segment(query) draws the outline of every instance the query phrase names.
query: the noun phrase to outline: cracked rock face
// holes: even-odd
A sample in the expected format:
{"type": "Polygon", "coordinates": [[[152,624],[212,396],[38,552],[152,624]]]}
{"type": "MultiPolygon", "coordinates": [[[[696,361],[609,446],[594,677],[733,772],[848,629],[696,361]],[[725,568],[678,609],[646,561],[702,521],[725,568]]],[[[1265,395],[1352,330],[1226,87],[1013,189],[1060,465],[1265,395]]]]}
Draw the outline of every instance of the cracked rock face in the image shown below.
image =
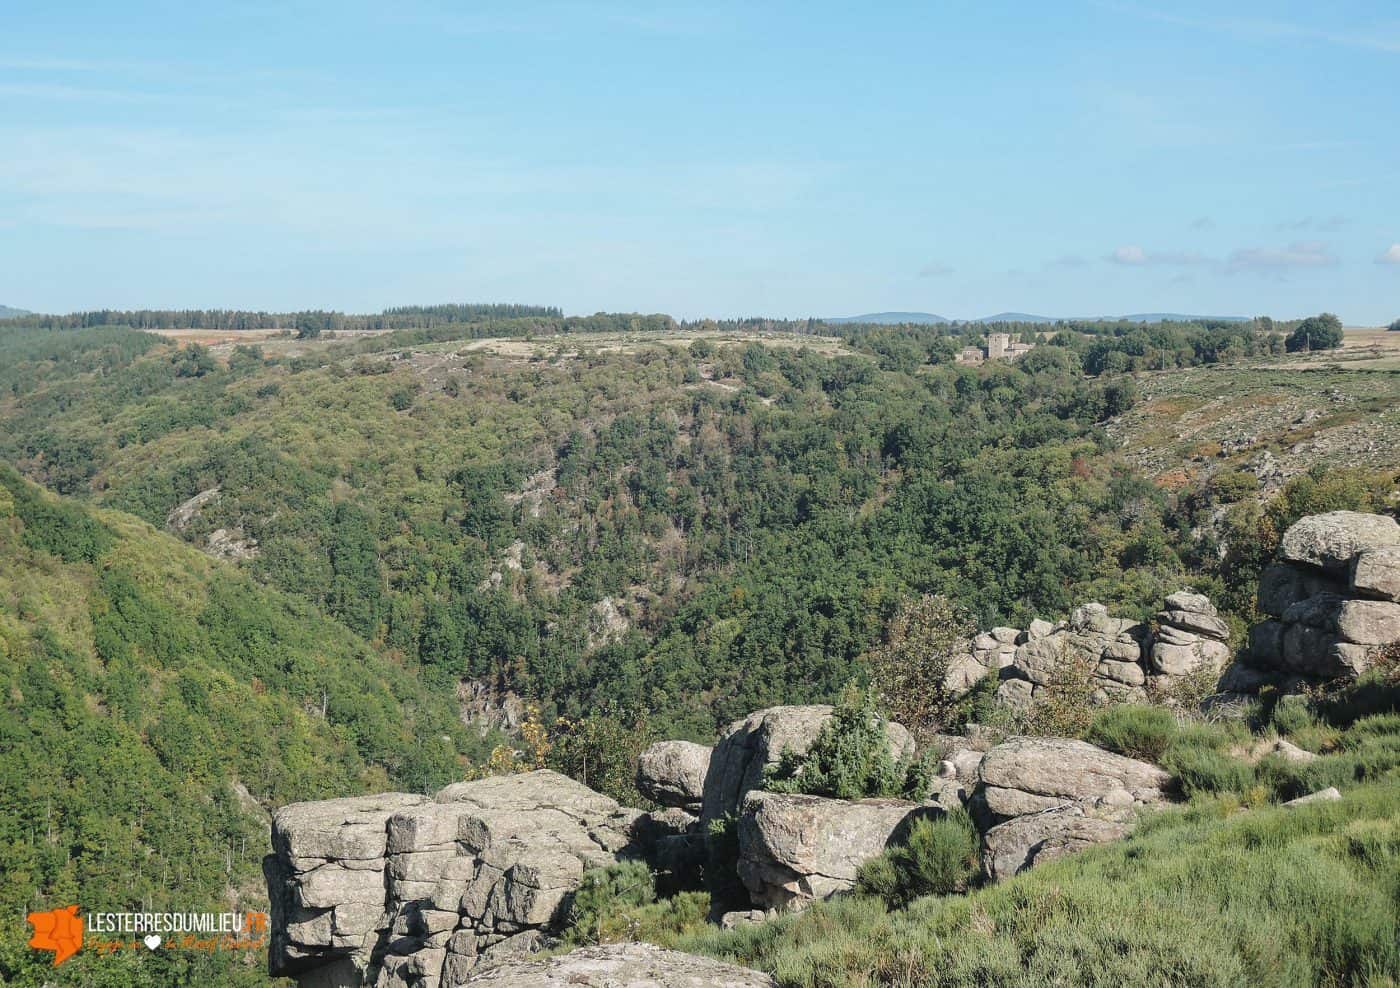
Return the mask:
{"type": "Polygon", "coordinates": [[[279,809],[272,819],[273,854],[263,862],[272,904],[271,974],[298,977],[301,984],[439,988],[462,983],[480,961],[533,951],[558,924],[566,901],[587,868],[603,866],[637,853],[632,837],[640,815],[558,773],[544,770],[450,785],[433,797],[395,794],[295,804],[279,809]]]}
{"type": "Polygon", "coordinates": [[[1156,766],[1109,752],[1081,740],[1058,738],[1017,737],[994,747],[983,756],[977,775],[989,811],[1003,819],[1048,809],[1069,802],[1125,806],[1161,803],[1170,775],[1156,766]]]}
{"type": "MultiPolygon", "coordinates": [[[[766,707],[730,724],[711,753],[703,788],[702,820],[707,821],[738,813],[748,792],[762,787],[767,771],[778,764],[786,750],[800,756],[807,752],[832,714],[833,708],[827,705],[766,707]]],[[[915,743],[906,728],[894,722],[885,722],[892,757],[897,761],[913,753],[915,743]]]]}
{"type": "Polygon", "coordinates": [[[702,806],[705,781],[711,758],[711,748],[688,741],[673,740],[655,742],[642,752],[638,759],[637,782],[639,791],[660,805],[698,813],[702,806]]]}
{"type": "Polygon", "coordinates": [[[1093,845],[1121,839],[1130,831],[1133,815],[1129,809],[1109,806],[1088,807],[1071,803],[1015,817],[988,830],[983,839],[983,868],[989,879],[996,880],[1007,878],[1035,865],[1093,845]]]}
{"type": "Polygon", "coordinates": [[[1037,863],[1094,844],[1118,839],[1128,834],[1138,810],[1163,804],[1170,775],[1154,765],[1108,752],[1085,742],[1074,739],[1015,737],[989,750],[979,764],[977,795],[984,811],[983,866],[990,879],[1006,878],[1037,863]]]}
{"type": "Polygon", "coordinates": [[[740,853],[738,872],[755,905],[762,908],[800,908],[807,903],[853,888],[860,865],[883,851],[891,842],[899,840],[915,819],[942,816],[941,808],[897,799],[866,799],[852,801],[807,795],[752,791],[746,797],[738,830],[740,853]]]}
{"type": "Polygon", "coordinates": [[[1267,673],[1297,675],[1319,680],[1355,677],[1368,669],[1382,649],[1400,640],[1400,525],[1387,516],[1348,512],[1332,512],[1303,518],[1288,529],[1280,543],[1279,560],[1267,567],[1261,576],[1257,598],[1259,609],[1272,617],[1251,627],[1248,663],[1267,673]]]}
{"type": "Polygon", "coordinates": [[[776,982],[765,974],[722,962],[641,943],[622,943],[580,948],[564,955],[543,960],[522,960],[490,966],[467,979],[463,984],[508,988],[719,988],[776,988],[776,982]]]}

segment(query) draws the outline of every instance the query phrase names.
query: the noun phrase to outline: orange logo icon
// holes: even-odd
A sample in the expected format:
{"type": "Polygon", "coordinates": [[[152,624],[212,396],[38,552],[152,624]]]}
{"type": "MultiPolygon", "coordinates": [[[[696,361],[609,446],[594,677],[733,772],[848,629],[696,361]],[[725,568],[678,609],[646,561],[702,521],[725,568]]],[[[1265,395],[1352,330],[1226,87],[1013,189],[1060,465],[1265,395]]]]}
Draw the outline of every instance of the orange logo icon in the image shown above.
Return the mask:
{"type": "Polygon", "coordinates": [[[45,912],[28,913],[27,919],[34,929],[34,934],[28,945],[40,950],[55,951],[54,963],[55,967],[76,953],[82,945],[84,924],[82,918],[77,915],[78,905],[45,912]]]}

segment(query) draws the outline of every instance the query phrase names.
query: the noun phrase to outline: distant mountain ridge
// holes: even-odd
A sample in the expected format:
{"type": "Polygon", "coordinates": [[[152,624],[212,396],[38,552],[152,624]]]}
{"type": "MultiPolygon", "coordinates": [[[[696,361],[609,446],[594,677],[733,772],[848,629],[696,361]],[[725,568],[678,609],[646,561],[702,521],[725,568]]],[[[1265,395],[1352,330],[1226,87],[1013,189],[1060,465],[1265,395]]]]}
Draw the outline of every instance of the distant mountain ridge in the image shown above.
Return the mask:
{"type": "Polygon", "coordinates": [[[26,310],[0,305],[0,319],[8,319],[31,314],[26,310]]]}
{"type": "Polygon", "coordinates": [[[920,312],[883,312],[843,317],[828,317],[821,320],[827,324],[867,323],[887,325],[908,324],[946,324],[952,320],[936,314],[920,312]]]}
{"type": "Polygon", "coordinates": [[[935,314],[918,312],[883,312],[852,316],[823,318],[823,322],[830,324],[844,324],[865,323],[887,325],[902,324],[946,324],[951,322],[984,323],[1016,322],[1021,323],[1055,323],[1062,320],[1083,322],[1100,321],[1122,321],[1147,323],[1168,321],[1173,322],[1217,321],[1230,322],[1247,322],[1249,317],[1205,315],[1191,315],[1176,313],[1141,313],[1118,316],[1070,317],[1053,317],[1023,312],[1004,312],[982,317],[964,320],[952,320],[935,314]]]}

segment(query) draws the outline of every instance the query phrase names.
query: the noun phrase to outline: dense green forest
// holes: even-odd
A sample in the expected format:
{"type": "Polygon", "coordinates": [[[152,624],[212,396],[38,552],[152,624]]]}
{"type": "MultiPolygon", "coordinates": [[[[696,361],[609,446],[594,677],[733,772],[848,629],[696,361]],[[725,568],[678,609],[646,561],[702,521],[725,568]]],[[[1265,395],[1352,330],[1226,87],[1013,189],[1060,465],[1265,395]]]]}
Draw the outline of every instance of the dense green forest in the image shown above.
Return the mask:
{"type": "Polygon", "coordinates": [[[437,341],[432,329],[304,346],[294,357],[243,345],[221,354],[115,328],[17,332],[5,337],[2,456],[48,488],[132,513],[159,527],[189,497],[218,489],[181,531],[196,545],[222,530],[258,547],[240,566],[258,581],[308,600],[444,692],[460,679],[484,680],[541,699],[548,711],[574,715],[608,706],[647,715],[656,730],[707,738],[718,724],[764,704],[828,698],[845,682],[900,600],[911,593],[945,592],[986,625],[1060,613],[1090,597],[1143,612],[1194,569],[1187,512],[1119,460],[1098,424],[1133,404],[1132,377],[1098,370],[1108,341],[1149,362],[1223,359],[1220,345],[1267,350],[1270,338],[1241,325],[1128,327],[1122,336],[1059,332],[1020,362],[969,369],[939,361],[951,338],[939,327],[870,327],[847,335],[837,354],[799,346],[657,340],[604,352],[581,337],[510,359],[437,341]]]}
{"type": "MultiPolygon", "coordinates": [[[[0,852],[5,877],[0,896],[7,919],[0,937],[0,982],[40,985],[46,975],[41,956],[25,947],[24,912],[74,901],[87,908],[251,909],[264,901],[259,861],[265,851],[267,806],[365,789],[425,789],[457,777],[483,754],[481,738],[463,730],[449,696],[438,695],[302,600],[265,587],[132,518],[59,500],[0,465],[0,678],[4,688],[0,709],[0,852]]],[[[250,983],[261,983],[261,956],[240,968],[184,951],[132,964],[80,955],[64,966],[77,984],[112,984],[228,981],[245,968],[250,983]]]]}

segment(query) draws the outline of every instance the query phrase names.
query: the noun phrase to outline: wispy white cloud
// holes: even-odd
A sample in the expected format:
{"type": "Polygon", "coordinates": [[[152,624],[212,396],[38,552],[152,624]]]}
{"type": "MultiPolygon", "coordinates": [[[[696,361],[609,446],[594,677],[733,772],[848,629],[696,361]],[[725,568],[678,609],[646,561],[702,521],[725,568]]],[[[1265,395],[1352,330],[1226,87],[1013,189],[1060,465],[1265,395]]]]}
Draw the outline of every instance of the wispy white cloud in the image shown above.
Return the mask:
{"type": "Polygon", "coordinates": [[[1277,229],[1283,231],[1312,232],[1332,233],[1339,231],[1349,223],[1349,219],[1338,214],[1326,217],[1314,217],[1310,216],[1295,220],[1279,223],[1277,229]]]}
{"type": "Polygon", "coordinates": [[[1187,251],[1149,251],[1138,245],[1124,245],[1114,249],[1105,259],[1112,263],[1128,266],[1190,266],[1210,263],[1209,259],[1199,253],[1187,251]]]}
{"type": "Polygon", "coordinates": [[[1400,243],[1393,244],[1376,258],[1376,262],[1380,264],[1400,266],[1400,243]]]}
{"type": "Polygon", "coordinates": [[[1237,249],[1230,254],[1225,263],[1226,273],[1245,273],[1282,274],[1289,271],[1325,268],[1335,266],[1338,262],[1325,243],[1317,241],[1294,242],[1286,247],[1277,249],[1256,247],[1237,249]]]}

